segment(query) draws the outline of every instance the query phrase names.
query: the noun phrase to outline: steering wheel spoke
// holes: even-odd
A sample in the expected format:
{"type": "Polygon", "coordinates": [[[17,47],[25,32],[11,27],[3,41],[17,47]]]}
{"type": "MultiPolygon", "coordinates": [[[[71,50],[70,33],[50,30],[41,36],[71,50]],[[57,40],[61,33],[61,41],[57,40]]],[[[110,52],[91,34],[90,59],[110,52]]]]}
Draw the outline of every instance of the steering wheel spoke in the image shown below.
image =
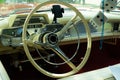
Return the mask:
{"type": "Polygon", "coordinates": [[[25,44],[30,47],[34,47],[38,49],[43,49],[42,46],[45,45],[39,42],[33,42],[32,40],[26,39],[24,40],[24,44],[25,44]]]}
{"type": "Polygon", "coordinates": [[[71,28],[72,27],[70,26],[75,27],[71,25],[73,25],[75,20],[78,16],[79,15],[76,15],[70,19],[66,24],[60,31],[56,33],[59,39],[61,40],[64,36],[64,35],[67,31],[67,30],[71,28]]]}
{"type": "Polygon", "coordinates": [[[62,60],[66,62],[66,64],[68,64],[74,71],[76,68],[76,67],[70,60],[64,53],[58,46],[55,46],[51,48],[62,60]]]}

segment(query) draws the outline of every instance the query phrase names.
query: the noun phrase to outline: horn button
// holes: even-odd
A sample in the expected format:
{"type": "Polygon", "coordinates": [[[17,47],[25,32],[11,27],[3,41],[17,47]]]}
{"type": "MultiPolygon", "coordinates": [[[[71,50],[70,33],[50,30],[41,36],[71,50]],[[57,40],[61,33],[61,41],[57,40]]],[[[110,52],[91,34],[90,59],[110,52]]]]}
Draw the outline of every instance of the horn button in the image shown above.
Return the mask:
{"type": "Polygon", "coordinates": [[[58,38],[56,34],[52,33],[51,33],[49,34],[48,34],[47,38],[48,44],[55,45],[58,43],[58,38]]]}

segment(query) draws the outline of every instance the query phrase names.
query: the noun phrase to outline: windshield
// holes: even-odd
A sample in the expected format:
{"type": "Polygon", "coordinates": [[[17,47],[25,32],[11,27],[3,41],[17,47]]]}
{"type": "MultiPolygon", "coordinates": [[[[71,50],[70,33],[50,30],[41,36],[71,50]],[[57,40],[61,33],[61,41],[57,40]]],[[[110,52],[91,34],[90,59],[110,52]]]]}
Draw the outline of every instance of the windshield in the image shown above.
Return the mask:
{"type": "MultiPolygon", "coordinates": [[[[37,5],[37,4],[42,3],[46,1],[49,1],[47,0],[0,0],[0,16],[5,17],[3,16],[8,16],[12,14],[27,13],[28,12],[37,5]]],[[[100,4],[102,0],[59,0],[61,1],[69,3],[73,5],[78,8],[79,6],[79,8],[90,9],[95,9],[100,7],[100,4]]]]}

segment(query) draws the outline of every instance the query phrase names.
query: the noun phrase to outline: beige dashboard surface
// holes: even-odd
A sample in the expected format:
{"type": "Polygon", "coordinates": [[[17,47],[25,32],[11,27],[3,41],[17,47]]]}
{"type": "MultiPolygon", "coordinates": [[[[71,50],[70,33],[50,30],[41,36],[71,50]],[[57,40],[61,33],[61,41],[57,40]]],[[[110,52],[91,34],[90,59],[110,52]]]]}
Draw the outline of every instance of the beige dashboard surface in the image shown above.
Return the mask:
{"type": "MultiPolygon", "coordinates": [[[[109,67],[104,67],[106,68],[103,68],[91,71],[79,74],[68,77],[60,79],[57,80],[116,80],[111,71],[109,67]]],[[[115,64],[117,65],[112,65],[113,67],[117,67],[116,66],[120,68],[120,64],[115,64]]]]}
{"type": "Polygon", "coordinates": [[[10,80],[10,79],[3,65],[1,61],[0,62],[0,80],[10,80]]]}

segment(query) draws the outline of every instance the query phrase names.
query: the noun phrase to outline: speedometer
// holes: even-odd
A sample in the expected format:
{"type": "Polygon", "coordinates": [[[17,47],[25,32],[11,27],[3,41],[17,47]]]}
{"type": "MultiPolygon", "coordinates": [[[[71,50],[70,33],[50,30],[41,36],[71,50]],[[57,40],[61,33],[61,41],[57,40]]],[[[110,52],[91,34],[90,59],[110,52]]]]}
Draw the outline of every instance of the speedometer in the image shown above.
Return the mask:
{"type": "MultiPolygon", "coordinates": [[[[48,16],[45,14],[35,14],[30,20],[28,25],[30,26],[28,27],[39,27],[43,25],[41,24],[48,24],[49,23],[48,16]]],[[[27,14],[23,14],[25,15],[22,14],[20,15],[18,15],[14,21],[13,25],[11,26],[14,27],[19,27],[23,26],[24,23],[26,18],[27,14]]]]}

